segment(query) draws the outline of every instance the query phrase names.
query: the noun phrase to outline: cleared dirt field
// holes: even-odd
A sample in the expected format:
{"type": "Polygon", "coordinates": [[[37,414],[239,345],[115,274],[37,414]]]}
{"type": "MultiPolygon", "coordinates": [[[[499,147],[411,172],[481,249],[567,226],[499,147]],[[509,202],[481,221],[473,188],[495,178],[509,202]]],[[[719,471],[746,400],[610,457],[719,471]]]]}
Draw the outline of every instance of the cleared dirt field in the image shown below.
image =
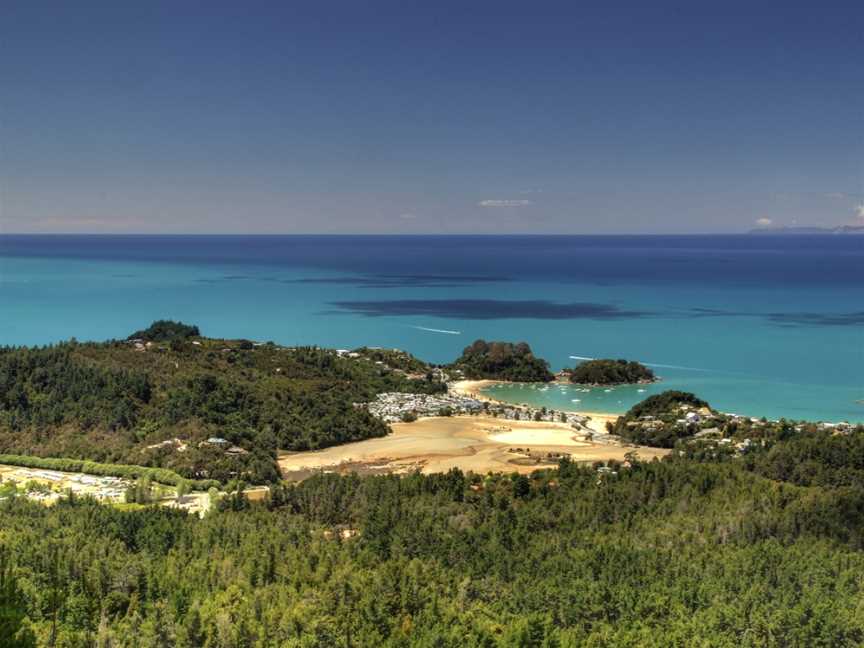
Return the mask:
{"type": "Polygon", "coordinates": [[[455,467],[476,473],[497,472],[515,472],[528,473],[542,467],[554,465],[558,454],[568,454],[574,461],[623,460],[626,452],[635,451],[644,460],[665,455],[667,450],[652,448],[596,444],[584,440],[584,435],[565,424],[545,422],[511,421],[489,417],[458,416],[424,418],[412,423],[392,424],[393,433],[386,437],[366,440],[316,451],[282,454],[279,459],[280,467],[286,479],[302,479],[316,471],[372,473],[389,472],[406,472],[418,469],[425,473],[443,472],[455,467]]]}

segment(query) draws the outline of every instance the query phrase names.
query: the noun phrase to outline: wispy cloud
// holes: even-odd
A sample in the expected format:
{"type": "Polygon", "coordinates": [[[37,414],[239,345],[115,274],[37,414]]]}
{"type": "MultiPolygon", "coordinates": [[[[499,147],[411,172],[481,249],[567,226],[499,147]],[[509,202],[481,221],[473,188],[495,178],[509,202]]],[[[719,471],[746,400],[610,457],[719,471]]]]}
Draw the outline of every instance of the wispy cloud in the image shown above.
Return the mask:
{"type": "Polygon", "coordinates": [[[399,214],[399,218],[406,220],[414,220],[418,218],[417,214],[413,212],[407,212],[399,214]]]}
{"type": "Polygon", "coordinates": [[[518,208],[533,205],[532,201],[524,199],[487,199],[479,201],[478,206],[486,208],[518,208]]]}
{"type": "Polygon", "coordinates": [[[856,217],[860,220],[864,220],[864,203],[857,205],[855,208],[856,217]]]}
{"type": "Polygon", "coordinates": [[[769,218],[764,217],[756,220],[755,223],[758,227],[769,227],[773,224],[773,220],[769,218]]]}

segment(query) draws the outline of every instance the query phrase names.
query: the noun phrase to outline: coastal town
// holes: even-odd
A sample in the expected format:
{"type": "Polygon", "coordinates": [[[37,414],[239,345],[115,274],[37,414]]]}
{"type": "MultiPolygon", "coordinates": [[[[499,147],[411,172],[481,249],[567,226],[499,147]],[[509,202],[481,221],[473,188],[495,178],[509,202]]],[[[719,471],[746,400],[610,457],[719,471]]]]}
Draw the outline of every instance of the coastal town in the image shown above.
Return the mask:
{"type": "Polygon", "coordinates": [[[568,423],[578,430],[583,428],[589,417],[572,412],[561,411],[504,403],[462,395],[451,387],[446,394],[433,395],[393,392],[379,394],[375,400],[366,405],[370,413],[388,423],[409,422],[421,417],[430,417],[460,415],[483,415],[516,421],[520,420],[568,423]]]}

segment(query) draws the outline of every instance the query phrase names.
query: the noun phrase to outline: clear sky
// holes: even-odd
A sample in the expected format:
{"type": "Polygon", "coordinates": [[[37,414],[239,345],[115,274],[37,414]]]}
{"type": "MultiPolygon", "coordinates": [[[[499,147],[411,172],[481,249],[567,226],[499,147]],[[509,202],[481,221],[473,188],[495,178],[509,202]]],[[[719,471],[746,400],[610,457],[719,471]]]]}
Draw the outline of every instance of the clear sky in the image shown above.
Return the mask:
{"type": "Polygon", "coordinates": [[[822,225],[864,222],[864,2],[527,2],[413,1],[278,2],[20,2],[4,0],[0,14],[0,232],[494,233],[503,232],[621,233],[734,232],[748,229],[756,223],[822,225]]]}

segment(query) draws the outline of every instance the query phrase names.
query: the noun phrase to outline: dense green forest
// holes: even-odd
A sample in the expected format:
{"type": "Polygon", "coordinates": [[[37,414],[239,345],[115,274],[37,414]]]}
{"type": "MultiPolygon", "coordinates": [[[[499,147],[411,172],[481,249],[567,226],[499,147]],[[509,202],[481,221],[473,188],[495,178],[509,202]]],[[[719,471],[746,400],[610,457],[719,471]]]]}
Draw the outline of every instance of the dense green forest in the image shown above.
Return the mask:
{"type": "Polygon", "coordinates": [[[256,482],[278,479],[275,461],[276,451],[312,449],[387,434],[387,426],[356,404],[370,401],[379,393],[389,391],[438,393],[447,387],[429,374],[411,378],[403,370],[363,357],[348,358],[319,348],[284,348],[271,343],[256,345],[246,340],[217,340],[193,336],[197,328],[170,322],[156,322],[151,328],[136,332],[131,340],[88,344],[72,342],[40,348],[0,348],[0,453],[37,455],[169,468],[188,478],[210,478],[224,481],[237,476],[256,482]]]}
{"type": "Polygon", "coordinates": [[[523,382],[549,382],[555,377],[549,370],[548,362],[535,356],[527,343],[491,342],[479,339],[463,350],[462,354],[449,368],[462,374],[467,379],[490,379],[523,382]]]}
{"type": "Polygon", "coordinates": [[[200,332],[199,327],[169,320],[157,320],[146,329],[134,332],[127,339],[132,340],[157,341],[161,342],[175,340],[181,340],[199,336],[200,332]]]}
{"type": "Polygon", "coordinates": [[[605,473],[564,460],[557,470],[541,471],[530,477],[448,474],[371,477],[320,475],[295,485],[276,486],[265,505],[251,505],[240,495],[232,495],[203,520],[157,507],[123,511],[82,500],[65,500],[50,509],[18,498],[0,502],[0,631],[8,646],[163,648],[174,647],[243,648],[281,646],[563,647],[568,646],[860,646],[864,638],[864,431],[813,437],[781,425],[750,455],[711,452],[708,444],[660,462],[634,462],[605,473]],[[805,456],[818,468],[808,479],[787,467],[805,456]]]}
{"type": "Polygon", "coordinates": [[[697,408],[708,407],[708,403],[689,392],[673,390],[669,390],[650,396],[635,405],[624,415],[629,418],[636,418],[647,415],[662,416],[682,406],[697,408]]]}
{"type": "Polygon", "coordinates": [[[609,385],[630,384],[644,382],[651,382],[656,379],[652,370],[638,362],[621,359],[596,359],[583,362],[571,369],[564,369],[571,383],[594,385],[609,385]]]}
{"type": "Polygon", "coordinates": [[[705,426],[717,423],[726,425],[725,417],[711,410],[707,402],[688,392],[669,390],[653,395],[630,408],[627,413],[617,419],[614,424],[607,424],[609,431],[633,443],[650,446],[672,448],[678,440],[691,436],[705,426]],[[690,420],[681,418],[688,414],[694,419],[690,420]]]}
{"type": "MultiPolygon", "coordinates": [[[[277,448],[311,448],[387,432],[382,424],[357,405],[384,391],[438,392],[444,388],[432,367],[400,351],[373,349],[340,352],[201,338],[186,325],[160,321],[128,341],[0,350],[0,451],[68,458],[43,461],[45,467],[81,469],[76,457],[114,462],[88,465],[90,471],[176,483],[180,477],[265,479],[273,482],[265,502],[249,503],[237,479],[204,519],[176,510],[139,504],[105,505],[68,495],[49,508],[0,485],[0,648],[86,648],[445,647],[706,646],[859,646],[864,644],[864,428],[752,420],[720,414],[690,392],[663,392],[635,406],[611,427],[628,440],[676,448],[666,459],[589,465],[562,459],[557,468],[527,476],[460,473],[366,477],[319,474],[299,483],[278,482],[273,460],[277,448]]],[[[472,377],[536,376],[549,370],[526,346],[477,341],[456,364],[472,377]]],[[[32,458],[5,457],[8,463],[32,463],[32,458]]]]}

